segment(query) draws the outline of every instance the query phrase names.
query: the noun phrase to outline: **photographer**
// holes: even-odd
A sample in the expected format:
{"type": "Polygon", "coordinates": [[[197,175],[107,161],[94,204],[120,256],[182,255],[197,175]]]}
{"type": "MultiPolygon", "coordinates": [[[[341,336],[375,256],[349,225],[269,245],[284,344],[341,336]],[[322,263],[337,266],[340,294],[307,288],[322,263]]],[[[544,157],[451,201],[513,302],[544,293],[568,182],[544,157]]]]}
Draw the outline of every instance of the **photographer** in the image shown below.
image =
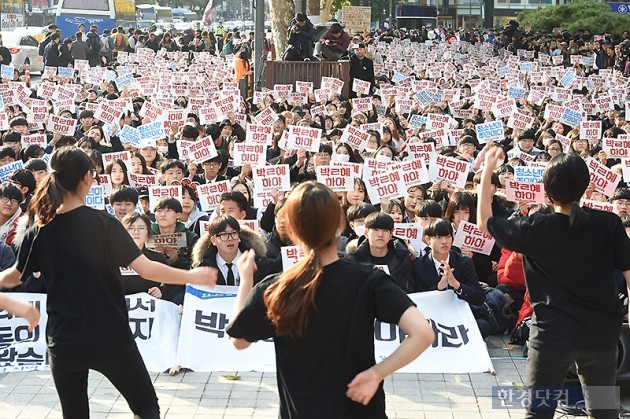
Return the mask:
{"type": "Polygon", "coordinates": [[[284,55],[283,60],[288,61],[312,61],[316,60],[313,56],[313,44],[312,39],[314,32],[314,27],[313,25],[304,13],[297,13],[290,23],[287,35],[287,39],[290,46],[284,55]]]}
{"type": "Polygon", "coordinates": [[[351,40],[350,36],[343,29],[340,23],[333,23],[328,30],[320,40],[321,53],[321,57],[325,59],[336,61],[348,54],[348,50],[351,40]]]}

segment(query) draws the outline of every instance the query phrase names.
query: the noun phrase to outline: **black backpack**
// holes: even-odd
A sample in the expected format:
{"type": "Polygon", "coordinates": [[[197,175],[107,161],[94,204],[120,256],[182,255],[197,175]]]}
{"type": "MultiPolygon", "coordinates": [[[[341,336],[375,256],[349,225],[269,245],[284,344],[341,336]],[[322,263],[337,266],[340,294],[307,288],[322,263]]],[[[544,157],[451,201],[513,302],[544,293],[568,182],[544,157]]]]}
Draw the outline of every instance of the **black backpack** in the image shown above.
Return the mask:
{"type": "Polygon", "coordinates": [[[100,37],[88,37],[88,41],[87,41],[90,54],[98,56],[101,48],[100,41],[100,37]]]}
{"type": "Polygon", "coordinates": [[[471,305],[471,309],[475,318],[486,321],[490,326],[490,335],[499,335],[511,330],[514,325],[516,315],[511,311],[511,306],[514,301],[510,295],[499,287],[495,288],[487,288],[485,302],[479,306],[471,305]]]}

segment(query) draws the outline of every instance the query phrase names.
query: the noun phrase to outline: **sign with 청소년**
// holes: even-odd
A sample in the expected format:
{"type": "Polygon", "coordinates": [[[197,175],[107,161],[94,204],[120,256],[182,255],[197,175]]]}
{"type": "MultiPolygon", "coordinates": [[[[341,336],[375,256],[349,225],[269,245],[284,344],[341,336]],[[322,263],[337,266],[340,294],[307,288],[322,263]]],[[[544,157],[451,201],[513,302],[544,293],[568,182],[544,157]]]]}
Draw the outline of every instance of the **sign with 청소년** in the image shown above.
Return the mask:
{"type": "Polygon", "coordinates": [[[266,163],[266,145],[262,144],[243,143],[234,143],[234,166],[239,167],[248,164],[252,166],[264,166],[266,163]]]}
{"type": "Polygon", "coordinates": [[[505,136],[503,124],[501,120],[497,120],[481,124],[477,124],[475,127],[477,134],[477,138],[480,144],[483,144],[489,141],[499,141],[503,140],[505,136]]]}
{"type": "Polygon", "coordinates": [[[47,129],[53,133],[62,135],[73,136],[75,131],[77,120],[70,118],[66,118],[56,115],[50,114],[47,125],[47,129]]]}
{"type": "Polygon", "coordinates": [[[247,126],[246,137],[245,142],[248,143],[263,144],[268,146],[272,146],[273,134],[273,127],[270,125],[265,125],[252,123],[247,126]]]}
{"type": "Polygon", "coordinates": [[[202,210],[207,212],[215,209],[219,206],[221,195],[231,189],[230,183],[227,179],[226,181],[214,182],[197,186],[197,192],[199,196],[199,200],[202,210]]]}
{"type": "Polygon", "coordinates": [[[301,247],[295,246],[285,246],[281,248],[281,252],[283,271],[287,270],[296,263],[301,260],[305,257],[305,255],[301,247]]]}
{"type": "Polygon", "coordinates": [[[422,251],[426,246],[423,241],[423,228],[415,223],[395,223],[394,228],[393,235],[406,241],[408,244],[412,246],[416,253],[416,256],[419,257],[422,251]]]}
{"type": "MultiPolygon", "coordinates": [[[[275,189],[282,191],[290,191],[290,173],[288,164],[282,164],[280,165],[252,167],[253,176],[254,191],[269,192],[275,189]]],[[[256,207],[260,209],[264,207],[256,207]]]]}
{"type": "Polygon", "coordinates": [[[175,185],[163,186],[157,185],[159,186],[149,186],[149,207],[151,211],[153,211],[158,201],[162,198],[176,198],[181,204],[182,198],[182,189],[180,185],[175,185]]]}
{"type": "Polygon", "coordinates": [[[459,248],[466,247],[477,253],[488,255],[490,254],[495,243],[495,239],[491,235],[480,231],[475,224],[465,221],[461,221],[454,238],[453,245],[459,247],[459,248]]]}
{"type": "Polygon", "coordinates": [[[147,124],[143,124],[138,127],[138,133],[139,131],[141,141],[149,139],[160,139],[165,137],[165,134],[163,126],[162,121],[158,120],[147,124]]]}
{"type": "Polygon", "coordinates": [[[526,89],[521,87],[512,86],[508,88],[507,98],[519,99],[525,97],[526,91],[526,89]]]}
{"type": "Polygon", "coordinates": [[[187,156],[193,163],[198,164],[202,163],[211,159],[218,155],[214,142],[211,136],[207,136],[202,139],[191,143],[187,150],[187,156]]]}
{"type": "Polygon", "coordinates": [[[614,212],[614,208],[613,204],[606,201],[598,201],[586,199],[581,199],[580,204],[581,207],[586,207],[598,210],[610,212],[614,212]]]}
{"type": "Polygon", "coordinates": [[[138,148],[140,144],[140,135],[139,131],[135,128],[129,125],[125,124],[119,134],[119,137],[123,145],[128,144],[134,147],[138,148]]]}
{"type": "Polygon", "coordinates": [[[543,183],[536,183],[518,182],[514,180],[507,180],[506,185],[506,197],[508,201],[515,202],[531,202],[539,204],[543,204],[545,201],[545,195],[543,183]]]}
{"type": "Polygon", "coordinates": [[[335,192],[346,192],[354,190],[354,177],[352,173],[352,169],[349,167],[337,166],[339,167],[331,166],[316,166],[317,181],[325,185],[335,192]]]}
{"type": "Polygon", "coordinates": [[[99,210],[105,210],[105,199],[104,188],[99,185],[92,185],[85,199],[85,204],[90,207],[99,210]]]}
{"type": "Polygon", "coordinates": [[[570,88],[569,87],[577,78],[576,72],[573,68],[569,68],[564,72],[559,81],[562,86],[566,88],[570,88]]]}
{"type": "Polygon", "coordinates": [[[561,115],[559,119],[559,122],[569,125],[574,128],[579,126],[580,122],[581,122],[582,116],[581,112],[575,110],[570,108],[564,107],[561,115]]]}
{"type": "Polygon", "coordinates": [[[418,159],[406,160],[399,162],[395,162],[390,166],[390,170],[397,171],[403,174],[403,178],[406,188],[411,188],[409,187],[425,184],[430,182],[427,168],[424,160],[420,158],[416,158],[418,159]]]}
{"type": "Polygon", "coordinates": [[[65,67],[58,67],[58,71],[57,71],[60,78],[65,78],[69,79],[73,77],[74,75],[74,70],[73,68],[65,67]]]}
{"type": "Polygon", "coordinates": [[[321,139],[321,129],[293,125],[289,126],[287,146],[289,150],[300,149],[305,149],[314,153],[318,153],[321,139]]]}
{"type": "Polygon", "coordinates": [[[621,175],[612,171],[612,170],[592,158],[588,158],[586,161],[590,175],[590,179],[597,191],[602,193],[609,197],[613,196],[616,187],[620,179],[621,175]]]}
{"type": "Polygon", "coordinates": [[[368,140],[369,140],[370,134],[362,129],[349,124],[345,127],[340,139],[340,141],[348,144],[360,151],[362,151],[366,148],[368,140]]]}
{"type": "Polygon", "coordinates": [[[118,76],[118,77],[115,78],[115,82],[118,89],[118,90],[122,90],[127,87],[129,87],[133,84],[134,80],[134,78],[133,74],[129,73],[118,76]]]}
{"type": "Polygon", "coordinates": [[[112,191],[112,187],[111,176],[108,174],[100,174],[98,175],[99,179],[99,185],[103,187],[104,192],[105,196],[110,196],[112,191]]]}
{"type": "Polygon", "coordinates": [[[429,177],[431,181],[442,180],[460,189],[464,189],[468,173],[471,169],[471,164],[461,160],[436,154],[430,156],[429,167],[429,177]]]}
{"type": "Polygon", "coordinates": [[[3,79],[7,79],[12,80],[14,76],[14,73],[15,69],[13,65],[6,65],[2,64],[0,67],[0,77],[3,79]]]}
{"type": "Polygon", "coordinates": [[[11,174],[16,170],[20,169],[24,169],[24,164],[22,160],[18,160],[11,163],[0,166],[0,181],[4,182],[8,180],[11,174]]]}
{"type": "Polygon", "coordinates": [[[353,34],[357,32],[369,32],[371,25],[371,7],[359,6],[342,6],[342,17],[341,21],[344,23],[345,31],[349,34],[353,34]]]}
{"type": "Polygon", "coordinates": [[[513,168],[515,169],[514,178],[515,181],[525,183],[541,183],[545,169],[546,168],[523,166],[517,166],[513,168]]]}
{"type": "Polygon", "coordinates": [[[370,176],[366,180],[367,191],[371,202],[375,203],[379,203],[383,200],[389,198],[394,198],[404,196],[406,192],[406,186],[400,172],[390,170],[370,176]]]}
{"type": "Polygon", "coordinates": [[[181,248],[187,246],[186,233],[182,232],[176,232],[178,233],[162,234],[154,234],[148,238],[146,246],[153,249],[168,248],[181,248]]]}

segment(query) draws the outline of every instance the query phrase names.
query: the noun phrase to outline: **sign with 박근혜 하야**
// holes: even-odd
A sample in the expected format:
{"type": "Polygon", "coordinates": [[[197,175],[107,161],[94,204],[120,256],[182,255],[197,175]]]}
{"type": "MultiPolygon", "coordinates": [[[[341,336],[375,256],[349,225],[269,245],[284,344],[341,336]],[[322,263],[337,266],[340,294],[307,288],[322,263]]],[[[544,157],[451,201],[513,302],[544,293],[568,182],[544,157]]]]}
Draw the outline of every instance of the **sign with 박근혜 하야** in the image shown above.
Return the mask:
{"type": "Polygon", "coordinates": [[[200,164],[213,158],[219,155],[211,135],[199,140],[191,143],[187,149],[187,156],[192,162],[196,164],[200,164]]]}
{"type": "Polygon", "coordinates": [[[316,169],[317,177],[317,181],[325,185],[335,192],[346,192],[354,190],[354,177],[352,174],[352,170],[350,167],[336,166],[317,166],[316,169]]]}
{"type": "Polygon", "coordinates": [[[471,164],[467,162],[449,157],[435,154],[430,156],[429,169],[429,177],[431,181],[442,180],[460,189],[464,189],[468,173],[471,169],[471,164]]]}
{"type": "Polygon", "coordinates": [[[380,203],[383,199],[404,196],[406,192],[406,188],[405,183],[400,173],[390,170],[376,174],[374,174],[366,179],[366,185],[368,194],[371,202],[380,203]]]}
{"type": "Polygon", "coordinates": [[[595,185],[596,190],[604,194],[609,197],[613,196],[616,187],[620,179],[621,175],[612,171],[612,170],[592,158],[586,159],[586,162],[589,170],[591,182],[595,185]]]}
{"type": "Polygon", "coordinates": [[[463,246],[469,248],[474,252],[489,255],[491,252],[495,242],[495,239],[490,235],[479,230],[475,224],[464,221],[461,221],[453,241],[453,245],[460,248],[463,246]]]}
{"type": "Polygon", "coordinates": [[[266,163],[266,150],[267,146],[264,144],[240,143],[236,143],[234,146],[234,166],[239,167],[248,164],[252,166],[264,166],[266,163]]]}
{"type": "Polygon", "coordinates": [[[77,120],[69,118],[65,118],[60,116],[51,114],[48,121],[47,125],[47,129],[53,133],[62,135],[73,136],[77,122],[77,120]]]}
{"type": "Polygon", "coordinates": [[[219,206],[221,195],[231,189],[230,185],[230,181],[226,180],[226,181],[215,182],[199,185],[197,186],[197,190],[202,211],[206,211],[206,212],[214,210],[219,206]]]}
{"type": "Polygon", "coordinates": [[[148,238],[146,246],[153,249],[168,248],[179,248],[186,247],[187,245],[186,233],[178,232],[179,233],[161,234],[155,234],[148,238]]]}
{"type": "Polygon", "coordinates": [[[253,175],[254,191],[269,192],[275,189],[282,191],[290,191],[290,172],[288,164],[283,164],[281,165],[263,166],[253,167],[253,175]]]}
{"type": "Polygon", "coordinates": [[[162,198],[173,198],[177,199],[181,204],[182,200],[182,189],[180,185],[172,185],[168,186],[149,186],[149,206],[150,210],[154,211],[156,203],[162,198]]]}
{"type": "Polygon", "coordinates": [[[305,257],[305,255],[301,247],[295,246],[284,246],[280,248],[281,252],[283,271],[288,269],[296,263],[305,257]]]}
{"type": "Polygon", "coordinates": [[[545,200],[544,184],[538,183],[519,182],[512,180],[506,180],[506,197],[508,201],[517,202],[531,202],[539,204],[543,204],[545,200]]]}

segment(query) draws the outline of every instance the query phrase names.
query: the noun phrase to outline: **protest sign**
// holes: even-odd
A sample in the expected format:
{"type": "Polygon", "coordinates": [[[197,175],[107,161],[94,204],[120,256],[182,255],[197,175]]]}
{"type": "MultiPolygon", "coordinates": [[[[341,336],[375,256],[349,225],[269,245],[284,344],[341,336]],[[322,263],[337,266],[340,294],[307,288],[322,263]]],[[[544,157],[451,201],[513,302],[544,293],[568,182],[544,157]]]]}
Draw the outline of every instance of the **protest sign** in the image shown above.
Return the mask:
{"type": "Polygon", "coordinates": [[[268,146],[272,146],[273,134],[273,127],[269,125],[265,125],[252,123],[247,126],[246,137],[245,142],[248,143],[263,144],[268,146]]]}
{"type": "Polygon", "coordinates": [[[202,211],[211,211],[217,208],[220,202],[220,198],[223,193],[228,192],[231,188],[230,183],[228,180],[222,181],[203,184],[197,186],[197,192],[199,196],[199,201],[202,211]]]}
{"type": "Polygon", "coordinates": [[[73,136],[75,131],[77,120],[69,118],[65,118],[60,116],[51,114],[48,121],[47,125],[47,129],[52,132],[58,134],[62,135],[73,136]]]}
{"type": "Polygon", "coordinates": [[[583,139],[600,139],[601,137],[602,125],[602,121],[586,121],[582,120],[584,121],[580,121],[580,132],[579,137],[583,139]]]}
{"type": "Polygon", "coordinates": [[[355,6],[342,6],[342,21],[344,24],[346,32],[350,34],[353,34],[357,32],[369,32],[371,24],[371,7],[355,6]]]}
{"type": "Polygon", "coordinates": [[[166,137],[163,126],[162,121],[159,120],[138,126],[138,131],[140,135],[140,140],[155,139],[160,139],[166,137]]]}
{"type": "Polygon", "coordinates": [[[630,157],[630,140],[617,138],[602,138],[602,148],[606,153],[608,158],[626,158],[630,157]]]}
{"type": "Polygon", "coordinates": [[[514,180],[518,182],[529,183],[538,183],[542,182],[543,173],[545,169],[543,168],[524,166],[515,166],[514,169],[514,180]]]}
{"type": "Polygon", "coordinates": [[[517,202],[531,202],[541,204],[545,203],[545,194],[543,184],[537,183],[520,182],[513,180],[506,180],[506,197],[508,201],[517,202]]]}
{"type": "Polygon", "coordinates": [[[471,167],[470,163],[453,158],[435,154],[430,156],[429,167],[429,177],[432,181],[443,180],[460,189],[464,189],[467,177],[471,167]]]}
{"type": "Polygon", "coordinates": [[[253,182],[255,191],[269,192],[275,189],[282,191],[290,191],[290,181],[289,164],[280,164],[282,165],[264,166],[255,167],[252,169],[253,173],[253,182]]]}
{"type": "Polygon", "coordinates": [[[474,252],[488,255],[490,254],[495,243],[495,239],[491,235],[480,231],[475,224],[461,220],[453,241],[453,245],[460,248],[464,246],[470,249],[474,252]]]}
{"type": "Polygon", "coordinates": [[[214,142],[211,136],[206,136],[206,137],[191,143],[187,149],[187,158],[196,164],[199,164],[209,160],[217,156],[218,152],[216,149],[214,142]]]}
{"type": "Polygon", "coordinates": [[[516,129],[525,130],[532,127],[532,125],[534,122],[534,117],[523,114],[519,112],[515,112],[510,115],[507,124],[508,127],[516,129]]]}
{"type": "Polygon", "coordinates": [[[411,188],[409,187],[425,184],[430,182],[429,178],[429,174],[424,160],[420,158],[410,160],[406,160],[399,162],[395,162],[390,166],[389,170],[398,171],[403,174],[403,179],[406,188],[411,188]]]}
{"type": "Polygon", "coordinates": [[[157,175],[147,175],[131,173],[128,173],[129,181],[131,186],[136,188],[144,186],[148,188],[152,186],[156,186],[159,184],[157,175]]]}
{"type": "Polygon", "coordinates": [[[330,166],[317,166],[316,171],[317,181],[325,185],[335,192],[346,192],[354,190],[354,177],[352,173],[352,169],[349,167],[338,166],[340,167],[330,166]]]}
{"type": "Polygon", "coordinates": [[[345,128],[340,138],[340,141],[349,144],[360,152],[364,150],[367,145],[370,134],[362,129],[349,124],[345,128]]]}
{"type": "Polygon", "coordinates": [[[406,192],[405,184],[400,172],[388,170],[379,174],[375,174],[367,178],[365,184],[366,182],[367,191],[371,202],[375,203],[379,203],[384,199],[404,196],[406,192]]]}
{"type": "Polygon", "coordinates": [[[613,196],[616,187],[620,179],[620,175],[594,159],[588,158],[586,162],[589,170],[591,182],[595,185],[596,190],[604,194],[609,197],[613,196]]]}
{"type": "Polygon", "coordinates": [[[254,166],[264,166],[266,163],[266,145],[262,144],[242,143],[236,143],[233,150],[234,154],[234,166],[239,167],[248,164],[254,166]]]}
{"type": "Polygon", "coordinates": [[[157,202],[162,198],[174,198],[181,202],[182,200],[182,190],[181,186],[177,185],[173,185],[163,186],[157,185],[159,186],[149,186],[149,207],[153,212],[157,202]]]}
{"type": "Polygon", "coordinates": [[[180,232],[165,234],[155,234],[150,236],[147,240],[146,246],[153,249],[172,248],[179,248],[186,247],[187,245],[186,233],[180,232]]]}
{"type": "Polygon", "coordinates": [[[422,251],[426,246],[423,241],[423,231],[422,227],[415,223],[396,223],[394,226],[393,236],[397,237],[406,241],[408,244],[412,246],[415,251],[417,257],[421,256],[422,251]]]}
{"type": "Polygon", "coordinates": [[[614,208],[613,204],[606,201],[598,201],[586,199],[581,199],[580,204],[580,206],[609,212],[614,212],[614,208]]]}
{"type": "Polygon", "coordinates": [[[477,138],[480,144],[484,144],[488,141],[500,141],[504,139],[505,135],[502,121],[498,120],[476,125],[475,127],[477,134],[477,138]]]}
{"type": "Polygon", "coordinates": [[[282,263],[283,271],[285,271],[299,261],[303,259],[305,255],[301,248],[297,246],[284,246],[280,248],[281,252],[282,263]]]}
{"type": "Polygon", "coordinates": [[[33,134],[29,135],[21,136],[21,143],[23,148],[27,148],[30,145],[37,145],[43,148],[47,147],[47,139],[45,134],[33,134]]]}
{"type": "Polygon", "coordinates": [[[287,146],[289,150],[300,149],[302,148],[312,152],[318,153],[321,139],[321,129],[293,125],[289,126],[287,146]]]}
{"type": "Polygon", "coordinates": [[[92,185],[85,199],[85,205],[98,210],[105,210],[105,203],[104,188],[99,185],[92,185]]]}

